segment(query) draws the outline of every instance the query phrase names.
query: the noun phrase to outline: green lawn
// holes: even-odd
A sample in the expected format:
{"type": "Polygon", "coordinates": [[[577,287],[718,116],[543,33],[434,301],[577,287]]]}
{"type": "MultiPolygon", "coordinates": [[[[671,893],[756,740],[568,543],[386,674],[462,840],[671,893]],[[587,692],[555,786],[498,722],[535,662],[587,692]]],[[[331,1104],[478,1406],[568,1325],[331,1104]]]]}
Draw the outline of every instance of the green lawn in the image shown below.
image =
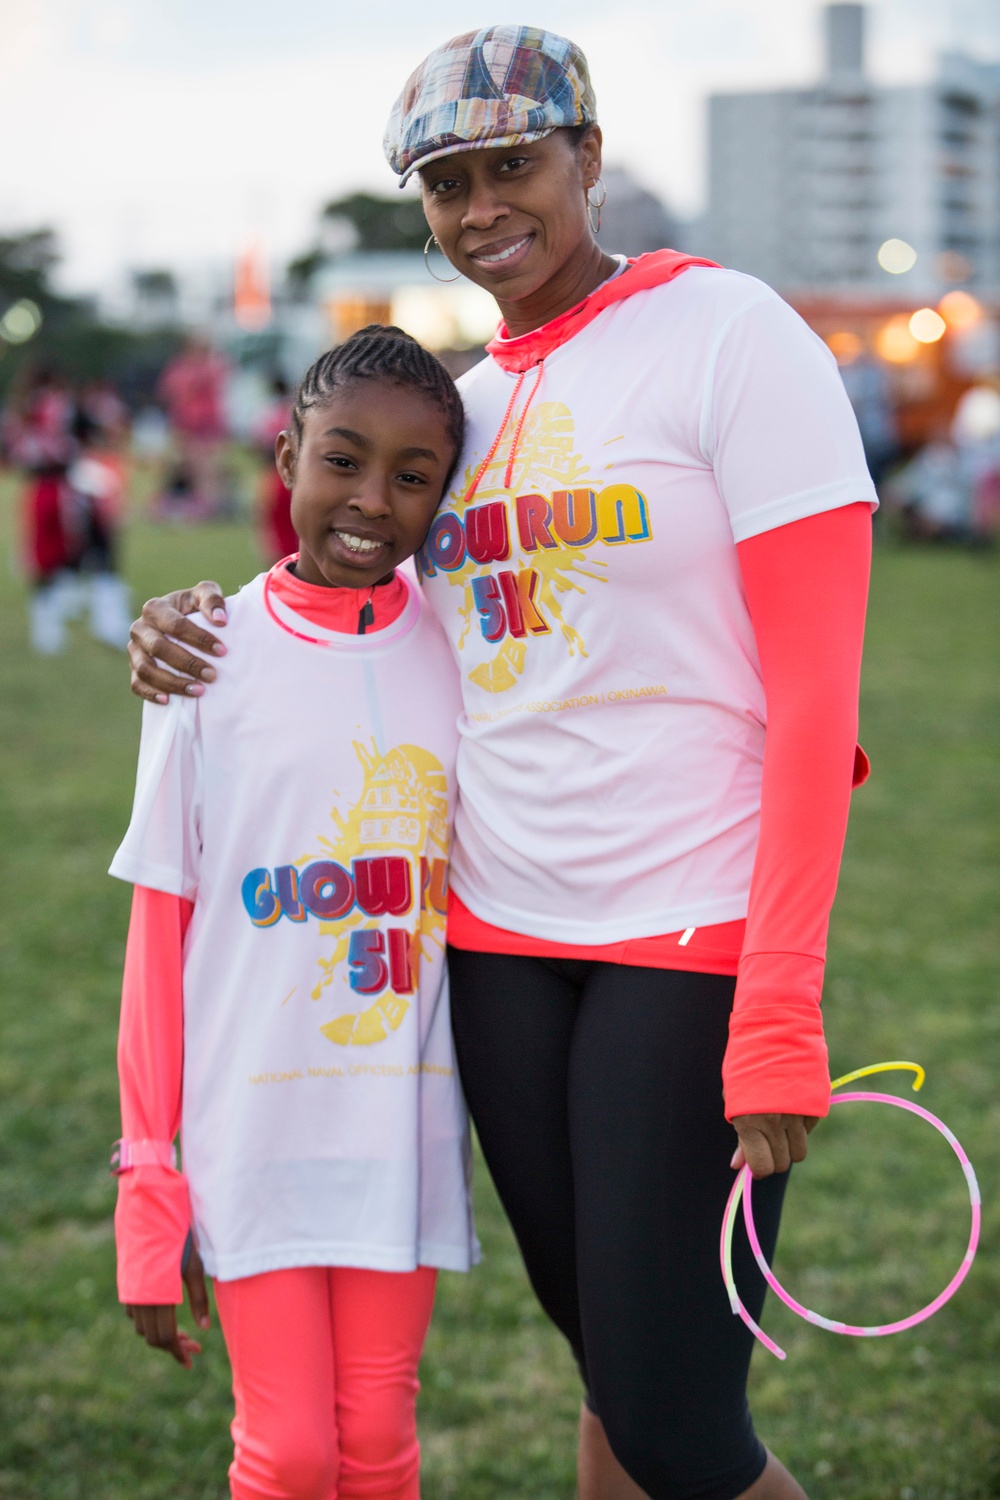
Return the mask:
{"type": "MultiPolygon", "coordinates": [[[[960,1500],[1000,1495],[1000,1250],[998,1230],[1000,1007],[996,1004],[998,803],[998,564],[991,557],[884,549],[877,554],[863,710],[863,739],[875,763],[874,780],[857,795],[831,943],[826,1009],[833,1062],[838,1072],[887,1057],[913,1057],[929,1069],[922,1101],[951,1124],[972,1155],[985,1195],[983,1248],[969,1281],[945,1312],[912,1333],[877,1342],[835,1338],[770,1305],[765,1322],[790,1352],[787,1364],[756,1354],[752,1394],[760,1431],[818,1500],[960,1500]]],[[[0,575],[0,824],[6,891],[0,950],[0,1495],[6,1500],[214,1500],[227,1494],[229,1400],[226,1362],[217,1328],[191,1374],[138,1343],[115,1301],[108,1146],[118,1133],[114,1049],[128,891],[103,873],[128,817],[140,707],[125,691],[124,662],[81,636],[63,659],[40,660],[27,654],[23,588],[4,566],[0,575]]],[[[426,1500],[571,1500],[577,1391],[570,1359],[537,1311],[484,1170],[478,1172],[478,1211],[486,1263],[468,1278],[444,1275],[423,1371],[421,1409],[426,1500]]],[[[943,1143],[912,1117],[845,1107],[813,1136],[814,1151],[791,1189],[778,1271],[807,1303],[833,1314],[883,1322],[927,1301],[957,1263],[968,1227],[961,1174],[943,1143]]],[[[157,531],[140,522],[130,533],[126,566],[138,598],[209,573],[232,588],[257,570],[252,538],[240,527],[157,531]]],[[[12,484],[0,482],[5,552],[10,551],[12,484]]]]}

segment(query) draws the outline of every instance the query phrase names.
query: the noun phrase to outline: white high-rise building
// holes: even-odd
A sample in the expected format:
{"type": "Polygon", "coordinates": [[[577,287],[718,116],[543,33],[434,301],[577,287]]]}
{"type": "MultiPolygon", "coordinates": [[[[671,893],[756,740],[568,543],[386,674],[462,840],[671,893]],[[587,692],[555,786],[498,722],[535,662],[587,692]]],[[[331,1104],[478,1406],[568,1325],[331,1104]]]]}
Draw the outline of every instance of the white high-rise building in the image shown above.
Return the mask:
{"type": "Polygon", "coordinates": [[[779,289],[930,297],[957,283],[987,294],[1000,292],[1000,63],[984,63],[959,55],[943,56],[933,82],[909,86],[878,86],[866,77],[864,66],[865,7],[854,3],[826,6],[826,74],[813,88],[712,96],[710,102],[709,205],[701,238],[705,254],[758,276],[779,289]],[[901,240],[918,252],[915,265],[901,276],[879,268],[878,248],[889,239],[901,240]]]}

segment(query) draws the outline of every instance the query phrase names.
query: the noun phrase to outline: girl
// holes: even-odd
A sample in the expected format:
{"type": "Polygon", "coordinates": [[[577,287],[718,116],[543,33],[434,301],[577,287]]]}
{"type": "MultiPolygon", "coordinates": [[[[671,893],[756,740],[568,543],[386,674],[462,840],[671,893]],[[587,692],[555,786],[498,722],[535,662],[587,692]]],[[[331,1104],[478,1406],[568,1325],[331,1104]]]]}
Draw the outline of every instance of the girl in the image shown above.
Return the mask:
{"type": "Polygon", "coordinates": [[[139,1334],[186,1366],[199,1345],[175,1325],[186,1237],[194,1239],[184,1272],[198,1326],[208,1326],[202,1267],[213,1277],[235,1385],[231,1489],[236,1500],[413,1500],[419,1489],[414,1408],[419,1358],[430,1315],[437,1267],[466,1270],[476,1253],[469,1201],[467,1127],[453,1060],[443,955],[447,847],[453,804],[458,690],[446,640],[413,585],[394,570],[421,545],[463,440],[462,404],[442,366],[399,329],[368,328],[319,360],[305,376],[276,452],[301,549],[226,602],[233,629],[215,693],[144,716],[133,818],[110,872],[134,884],[119,1045],[123,1138],[115,1151],[119,1295],[139,1334]],[[172,1140],[181,1125],[184,1172],[176,1170],[172,1140]]]}

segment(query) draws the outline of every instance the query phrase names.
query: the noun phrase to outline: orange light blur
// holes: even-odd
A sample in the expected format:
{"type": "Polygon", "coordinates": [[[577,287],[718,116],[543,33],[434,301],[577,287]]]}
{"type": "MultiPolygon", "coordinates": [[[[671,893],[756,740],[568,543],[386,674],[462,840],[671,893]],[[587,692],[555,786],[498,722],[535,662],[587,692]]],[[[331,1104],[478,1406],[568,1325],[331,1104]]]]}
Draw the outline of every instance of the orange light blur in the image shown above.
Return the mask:
{"type": "Polygon", "coordinates": [[[956,289],[949,292],[942,297],[938,305],[938,311],[949,327],[957,331],[964,331],[978,324],[982,317],[982,307],[975,297],[964,291],[956,289]]]}
{"type": "Polygon", "coordinates": [[[235,320],[240,327],[248,331],[259,331],[267,325],[271,316],[271,305],[268,270],[266,261],[259,245],[253,244],[237,256],[234,279],[233,309],[235,320]]]}
{"type": "Polygon", "coordinates": [[[387,298],[356,293],[344,293],[331,298],[324,304],[333,342],[342,342],[367,325],[377,323],[386,326],[392,323],[391,301],[387,298]]]}
{"type": "Polygon", "coordinates": [[[847,330],[840,330],[827,335],[826,342],[835,357],[839,366],[845,366],[854,362],[863,351],[864,345],[862,339],[854,332],[847,330]]]}
{"type": "Polygon", "coordinates": [[[909,320],[909,331],[916,340],[924,345],[939,342],[948,327],[943,317],[931,307],[923,307],[914,312],[909,320]]]}
{"type": "Polygon", "coordinates": [[[910,319],[904,314],[899,314],[891,319],[881,327],[875,337],[875,349],[880,357],[890,363],[901,364],[911,363],[919,355],[920,346],[910,329],[910,319]]]}

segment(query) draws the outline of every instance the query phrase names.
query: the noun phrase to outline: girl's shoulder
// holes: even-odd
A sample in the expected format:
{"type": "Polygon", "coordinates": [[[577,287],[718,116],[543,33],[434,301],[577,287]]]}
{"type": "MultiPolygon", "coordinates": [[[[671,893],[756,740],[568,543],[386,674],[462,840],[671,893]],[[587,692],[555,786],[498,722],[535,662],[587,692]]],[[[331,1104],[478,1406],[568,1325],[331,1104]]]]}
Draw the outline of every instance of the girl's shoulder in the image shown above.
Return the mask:
{"type": "Polygon", "coordinates": [[[216,636],[226,648],[226,655],[222,658],[212,658],[212,665],[218,670],[234,648],[238,649],[255,624],[264,616],[263,587],[266,574],[261,573],[239,588],[237,592],[225,596],[226,622],[224,626],[206,617],[199,611],[190,617],[194,623],[216,636]]]}
{"type": "MultiPolygon", "coordinates": [[[[227,616],[226,632],[236,625],[237,629],[243,629],[249,616],[258,612],[262,606],[264,585],[267,574],[262,571],[238,589],[235,593],[225,596],[225,605],[227,616]]],[[[209,630],[215,632],[217,627],[210,621],[206,620],[199,614],[196,618],[209,630]]]]}

